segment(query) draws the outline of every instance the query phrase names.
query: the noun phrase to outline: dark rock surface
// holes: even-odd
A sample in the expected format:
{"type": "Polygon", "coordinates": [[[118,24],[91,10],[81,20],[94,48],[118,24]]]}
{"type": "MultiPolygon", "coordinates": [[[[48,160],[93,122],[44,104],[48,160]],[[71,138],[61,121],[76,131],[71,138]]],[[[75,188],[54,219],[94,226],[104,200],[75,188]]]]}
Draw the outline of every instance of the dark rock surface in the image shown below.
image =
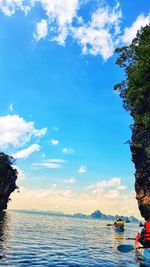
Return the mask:
{"type": "Polygon", "coordinates": [[[10,199],[10,195],[14,190],[18,188],[16,184],[17,176],[17,170],[13,167],[14,161],[14,159],[10,156],[4,153],[0,152],[0,211],[7,209],[8,202],[10,199]]]}

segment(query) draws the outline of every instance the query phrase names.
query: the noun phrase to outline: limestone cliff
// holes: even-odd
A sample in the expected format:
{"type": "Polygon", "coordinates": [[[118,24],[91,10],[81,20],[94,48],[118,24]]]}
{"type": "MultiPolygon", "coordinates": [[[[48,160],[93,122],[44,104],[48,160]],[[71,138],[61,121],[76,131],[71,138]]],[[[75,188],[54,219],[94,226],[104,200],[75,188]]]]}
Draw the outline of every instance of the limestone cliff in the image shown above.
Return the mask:
{"type": "Polygon", "coordinates": [[[135,185],[136,197],[141,214],[146,220],[150,218],[150,25],[147,25],[139,30],[136,37],[129,46],[125,46],[121,48],[117,48],[116,52],[120,54],[116,62],[119,66],[123,68],[125,73],[125,79],[120,83],[115,86],[115,90],[118,90],[120,96],[123,100],[124,107],[128,110],[133,118],[132,133],[131,141],[129,141],[131,153],[132,153],[132,160],[135,166],[135,185]]]}
{"type": "Polygon", "coordinates": [[[10,195],[14,190],[18,188],[16,184],[17,176],[17,171],[14,167],[13,169],[14,160],[13,158],[1,152],[0,153],[0,211],[3,210],[7,209],[7,205],[9,200],[10,200],[10,195]]]}
{"type": "Polygon", "coordinates": [[[145,127],[144,125],[136,125],[136,122],[135,124],[132,133],[132,142],[130,146],[130,147],[132,154],[132,161],[134,162],[136,171],[135,172],[135,184],[136,198],[138,202],[139,209],[143,218],[144,217],[146,219],[150,219],[150,153],[149,149],[150,147],[150,127],[146,128],[145,127]]]}

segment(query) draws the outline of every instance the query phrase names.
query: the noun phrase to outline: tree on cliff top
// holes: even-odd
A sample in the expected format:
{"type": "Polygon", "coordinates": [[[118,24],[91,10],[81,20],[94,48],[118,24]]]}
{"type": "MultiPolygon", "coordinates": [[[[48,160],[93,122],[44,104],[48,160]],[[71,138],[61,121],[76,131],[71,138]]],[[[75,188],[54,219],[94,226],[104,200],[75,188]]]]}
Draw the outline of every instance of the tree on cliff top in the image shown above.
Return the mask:
{"type": "Polygon", "coordinates": [[[15,161],[14,158],[2,152],[0,152],[0,210],[6,209],[10,194],[16,189],[19,188],[16,186],[16,182],[18,173],[16,169],[12,167],[15,161]]]}
{"type": "Polygon", "coordinates": [[[132,41],[131,45],[118,48],[115,51],[120,54],[116,62],[120,67],[124,68],[125,72],[125,80],[115,85],[114,89],[118,91],[120,95],[123,99],[124,107],[129,110],[130,110],[131,114],[135,120],[139,124],[143,123],[146,127],[150,125],[150,25],[147,25],[137,32],[136,38],[132,41]]]}
{"type": "Polygon", "coordinates": [[[136,37],[129,46],[126,46],[116,49],[116,52],[120,54],[116,62],[120,67],[124,69],[125,75],[125,79],[119,83],[115,85],[114,89],[117,90],[120,96],[123,100],[124,107],[128,110],[133,118],[132,133],[132,139],[129,143],[132,154],[132,161],[134,162],[136,171],[135,174],[135,184],[136,196],[141,214],[145,219],[150,219],[150,25],[145,25],[147,26],[141,28],[137,33],[136,37]]]}

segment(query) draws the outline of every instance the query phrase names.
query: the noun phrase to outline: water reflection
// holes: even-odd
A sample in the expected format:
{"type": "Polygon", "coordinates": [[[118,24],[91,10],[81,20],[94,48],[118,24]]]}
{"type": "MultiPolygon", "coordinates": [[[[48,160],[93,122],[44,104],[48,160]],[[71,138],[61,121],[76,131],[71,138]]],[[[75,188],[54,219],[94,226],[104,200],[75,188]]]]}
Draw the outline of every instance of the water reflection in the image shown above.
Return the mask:
{"type": "Polygon", "coordinates": [[[6,243],[8,235],[8,219],[7,212],[3,211],[0,211],[0,259],[4,258],[5,256],[6,243]]]}

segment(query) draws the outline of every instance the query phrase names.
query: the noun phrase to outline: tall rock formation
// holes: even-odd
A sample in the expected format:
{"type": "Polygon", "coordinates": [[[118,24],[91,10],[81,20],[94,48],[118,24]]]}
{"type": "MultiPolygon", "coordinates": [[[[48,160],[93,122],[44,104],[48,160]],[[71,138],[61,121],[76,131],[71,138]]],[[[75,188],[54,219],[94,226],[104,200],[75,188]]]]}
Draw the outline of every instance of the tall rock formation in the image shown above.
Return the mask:
{"type": "Polygon", "coordinates": [[[123,100],[124,107],[128,110],[133,118],[133,125],[131,125],[132,135],[131,139],[128,143],[130,144],[130,148],[132,155],[132,160],[135,166],[135,185],[136,197],[141,214],[146,220],[150,218],[150,25],[147,25],[139,30],[136,37],[132,42],[131,45],[116,49],[116,52],[120,54],[116,62],[120,67],[124,68],[125,76],[125,80],[118,84],[116,84],[114,88],[118,91],[120,96],[123,100]]]}
{"type": "Polygon", "coordinates": [[[7,209],[7,205],[9,200],[10,200],[10,195],[14,190],[18,188],[16,184],[17,176],[17,171],[14,167],[13,169],[14,160],[13,157],[10,156],[1,152],[0,153],[0,211],[3,210],[7,209]]]}

